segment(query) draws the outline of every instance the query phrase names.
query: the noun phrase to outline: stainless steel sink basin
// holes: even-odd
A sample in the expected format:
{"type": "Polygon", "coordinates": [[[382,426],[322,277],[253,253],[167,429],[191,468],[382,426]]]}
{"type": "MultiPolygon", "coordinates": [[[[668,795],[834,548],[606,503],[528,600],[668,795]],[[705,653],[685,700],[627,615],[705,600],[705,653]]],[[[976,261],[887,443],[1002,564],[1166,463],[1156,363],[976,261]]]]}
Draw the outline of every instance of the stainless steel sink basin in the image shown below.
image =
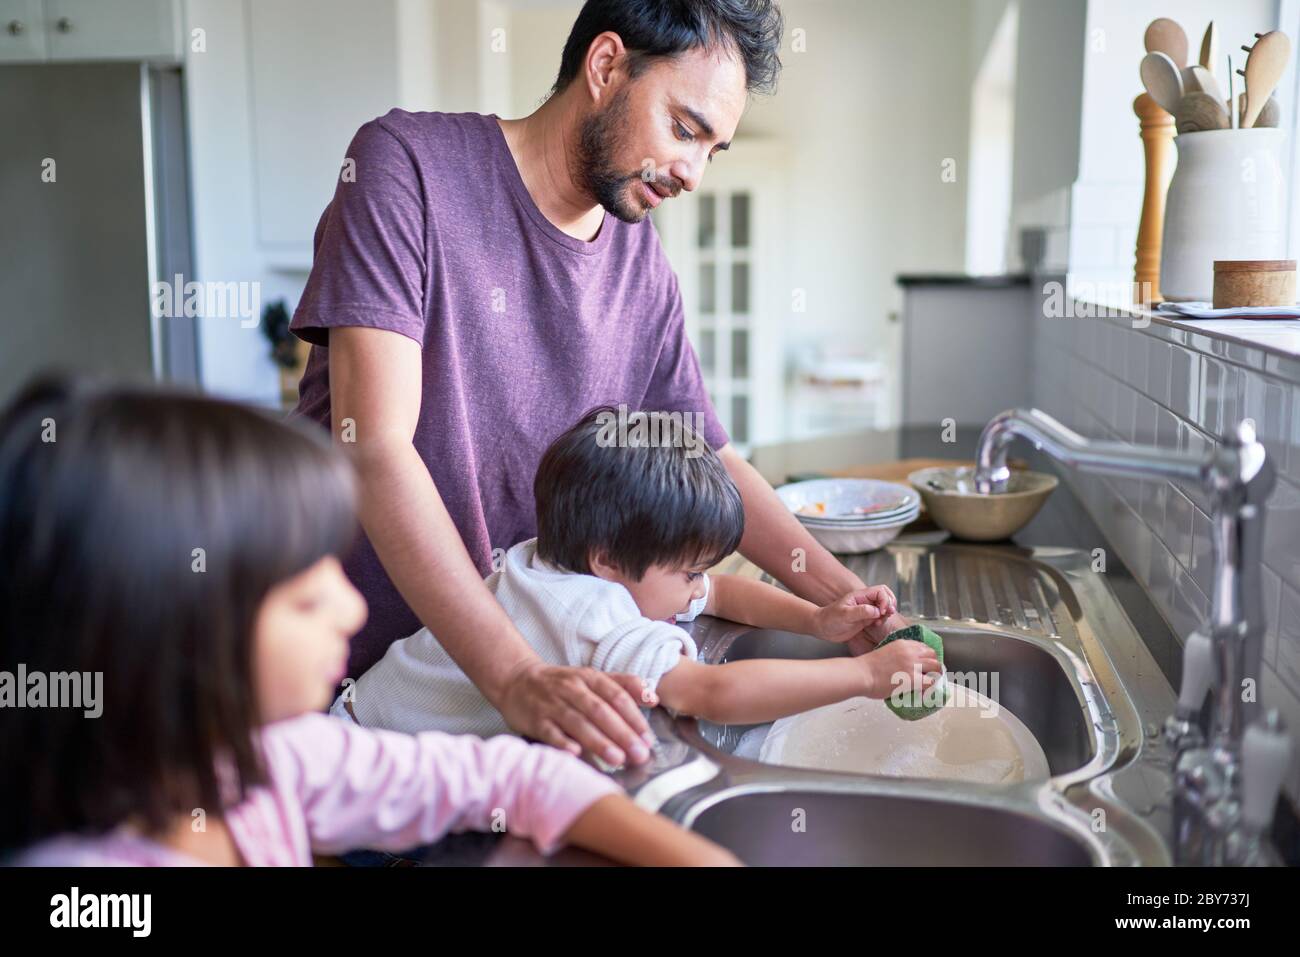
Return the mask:
{"type": "MultiPolygon", "coordinates": [[[[1054,649],[986,626],[929,622],[944,640],[945,664],[951,681],[984,691],[1022,720],[1042,746],[1052,773],[1058,775],[1085,767],[1097,754],[1094,721],[1087,702],[1069,679],[1071,661],[1054,649]]],[[[755,630],[732,643],[718,661],[770,658],[799,659],[831,657],[846,653],[841,647],[787,632],[755,630]]],[[[718,725],[700,721],[697,733],[713,747],[732,754],[743,735],[756,726],[718,725]]],[[[1096,720],[1102,721],[1103,708],[1099,706],[1096,720]]]]}
{"type": "Polygon", "coordinates": [[[1098,859],[1085,839],[1033,815],[991,806],[879,794],[782,789],[771,791],[745,791],[698,803],[684,820],[692,829],[732,850],[745,863],[758,866],[902,866],[919,864],[957,866],[1089,866],[1098,859]]]}
{"type": "MultiPolygon", "coordinates": [[[[1088,554],[1071,550],[896,542],[886,550],[846,560],[864,581],[892,586],[904,617],[926,623],[944,637],[948,675],[987,693],[1017,716],[1037,738],[1048,759],[1050,779],[1001,785],[897,778],[768,765],[736,755],[736,745],[753,726],[725,726],[653,713],[653,725],[661,743],[653,768],[630,773],[624,781],[642,805],[662,812],[731,848],[743,859],[754,864],[954,864],[1095,865],[1168,864],[1169,768],[1157,730],[1175,702],[1172,691],[1088,554]],[[805,830],[793,827],[801,813],[805,830]]],[[[692,628],[703,660],[714,663],[750,658],[806,659],[844,654],[844,649],[804,636],[701,617],[692,628]]]]}

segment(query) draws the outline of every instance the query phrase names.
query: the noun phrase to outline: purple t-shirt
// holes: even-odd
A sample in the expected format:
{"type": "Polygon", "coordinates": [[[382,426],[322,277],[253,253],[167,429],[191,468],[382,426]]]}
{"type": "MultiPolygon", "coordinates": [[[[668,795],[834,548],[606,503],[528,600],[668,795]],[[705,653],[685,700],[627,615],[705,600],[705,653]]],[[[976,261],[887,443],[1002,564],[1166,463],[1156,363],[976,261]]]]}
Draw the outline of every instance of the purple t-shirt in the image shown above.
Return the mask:
{"type": "MultiPolygon", "coordinates": [[[[593,242],[571,238],[547,220],[531,199],[494,115],[392,112],[361,127],[348,149],[356,177],[343,176],[316,230],[314,264],[290,328],[313,345],[300,389],[298,412],[329,427],[328,328],[360,326],[389,330],[415,339],[423,348],[423,393],[414,443],[481,574],[490,574],[493,549],[505,549],[537,534],[532,481],[541,456],[550,442],[596,404],[625,404],[631,409],[693,412],[702,417],[704,436],[716,450],[729,440],[711,407],[694,352],[686,337],[680,291],[651,222],[627,224],[607,213],[593,242]]],[[[381,657],[390,643],[422,627],[393,585],[364,537],[345,561],[346,571],[370,604],[369,622],[353,641],[349,673],[355,677],[381,657]]]]}

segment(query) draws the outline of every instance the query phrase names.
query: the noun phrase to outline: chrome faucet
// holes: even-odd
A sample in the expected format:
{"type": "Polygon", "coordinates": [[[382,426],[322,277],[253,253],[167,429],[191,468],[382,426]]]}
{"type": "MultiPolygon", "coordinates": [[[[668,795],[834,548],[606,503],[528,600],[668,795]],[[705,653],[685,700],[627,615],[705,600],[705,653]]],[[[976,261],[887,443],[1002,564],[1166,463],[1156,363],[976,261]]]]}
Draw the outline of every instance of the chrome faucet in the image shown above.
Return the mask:
{"type": "Polygon", "coordinates": [[[1263,806],[1271,813],[1290,752],[1281,722],[1273,712],[1257,725],[1261,653],[1265,628],[1260,571],[1266,502],[1275,484],[1274,470],[1250,420],[1243,421],[1211,449],[1200,455],[1084,438],[1038,409],[1016,409],[997,414],[982,431],[976,450],[975,487],[983,495],[1004,491],[1011,474],[1006,464],[1008,445],[1020,436],[1060,462],[1084,471],[1128,477],[1160,478],[1201,488],[1209,500],[1213,553],[1213,579],[1208,643],[1202,635],[1188,636],[1185,646],[1184,684],[1179,709],[1166,725],[1166,740],[1175,754],[1173,849],[1176,863],[1211,864],[1255,862],[1260,857],[1233,850],[1257,841],[1268,824],[1259,820],[1263,806]],[[1210,684],[1215,694],[1209,730],[1200,727],[1200,710],[1210,684]],[[1253,779],[1242,788],[1243,739],[1248,739],[1246,769],[1253,779]]]}

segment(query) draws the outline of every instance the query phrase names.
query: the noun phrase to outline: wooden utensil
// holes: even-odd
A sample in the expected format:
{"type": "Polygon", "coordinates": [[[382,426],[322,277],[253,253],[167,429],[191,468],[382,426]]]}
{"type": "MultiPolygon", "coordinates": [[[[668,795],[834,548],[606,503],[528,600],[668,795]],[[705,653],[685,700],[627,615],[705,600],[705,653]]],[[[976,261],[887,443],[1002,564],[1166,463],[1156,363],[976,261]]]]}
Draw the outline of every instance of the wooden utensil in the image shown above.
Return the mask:
{"type": "Polygon", "coordinates": [[[1255,45],[1241,48],[1249,54],[1244,71],[1238,71],[1245,79],[1245,91],[1247,98],[1247,108],[1240,125],[1243,129],[1254,126],[1258,117],[1280,80],[1290,56],[1291,45],[1288,37],[1279,30],[1257,36],[1255,45]]]}
{"type": "Polygon", "coordinates": [[[1189,44],[1185,33],[1179,24],[1169,18],[1158,18],[1149,25],[1144,35],[1144,45],[1147,53],[1162,52],[1169,56],[1176,66],[1180,69],[1187,64],[1189,44]]]}
{"type": "Polygon", "coordinates": [[[1140,66],[1140,76],[1147,91],[1158,104],[1169,113],[1176,114],[1184,94],[1182,78],[1179,68],[1167,53],[1156,51],[1147,54],[1142,60],[1140,66]]]}
{"type": "Polygon", "coordinates": [[[1228,77],[1229,93],[1227,105],[1230,116],[1230,120],[1231,128],[1237,128],[1239,117],[1238,111],[1232,107],[1236,101],[1235,86],[1235,76],[1233,68],[1231,55],[1227,56],[1228,68],[1228,77]]]}
{"type": "Polygon", "coordinates": [[[1159,106],[1149,93],[1142,93],[1134,101],[1133,108],[1140,121],[1140,133],[1143,144],[1145,163],[1145,184],[1135,252],[1134,302],[1148,304],[1162,299],[1159,287],[1166,197],[1175,162],[1173,141],[1175,132],[1173,116],[1159,106]]]}
{"type": "Polygon", "coordinates": [[[1200,65],[1185,67],[1183,72],[1184,78],[1184,93],[1198,91],[1211,96],[1221,103],[1226,103],[1226,97],[1212,71],[1200,65]]]}
{"type": "MultiPolygon", "coordinates": [[[[1255,128],[1277,127],[1280,122],[1280,106],[1275,96],[1271,96],[1262,109],[1254,124],[1255,128]]],[[[1247,105],[1246,94],[1242,93],[1238,97],[1238,119],[1244,117],[1247,105]]]]}
{"type": "Polygon", "coordinates": [[[1203,37],[1200,52],[1199,65],[1211,71],[1218,55],[1218,33],[1215,25],[1212,20],[1208,26],[1203,37]]]}
{"type": "Polygon", "coordinates": [[[1176,131],[1181,134],[1201,131],[1225,129],[1230,126],[1230,119],[1223,102],[1208,94],[1199,92],[1194,92],[1184,95],[1175,114],[1176,131]]]}

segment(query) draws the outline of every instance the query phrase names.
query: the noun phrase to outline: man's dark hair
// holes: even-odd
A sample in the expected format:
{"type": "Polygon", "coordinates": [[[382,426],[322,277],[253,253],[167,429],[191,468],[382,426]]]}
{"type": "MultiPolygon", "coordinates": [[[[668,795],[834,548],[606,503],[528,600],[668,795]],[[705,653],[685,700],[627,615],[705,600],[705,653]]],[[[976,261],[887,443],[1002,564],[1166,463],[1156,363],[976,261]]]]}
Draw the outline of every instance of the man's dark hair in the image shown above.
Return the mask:
{"type": "Polygon", "coordinates": [[[607,31],[618,33],[629,53],[629,74],[636,78],[656,58],[672,58],[694,48],[727,47],[736,53],[745,68],[747,90],[757,93],[773,92],[781,65],[779,57],[783,25],[780,10],[771,0],[587,0],[577,17],[565,45],[553,92],[561,91],[577,75],[594,38],[607,31]]]}
{"type": "Polygon", "coordinates": [[[254,625],[269,589],[326,556],[346,550],[355,536],[353,474],[319,429],[286,424],[234,403],[145,388],[105,387],[49,378],[28,387],[0,412],[0,668],[14,673],[101,673],[99,716],[89,718],[81,707],[0,708],[0,854],[63,832],[102,833],[130,820],[152,836],[199,807],[214,815],[267,778],[254,733],[263,722],[255,693],[254,625]],[[204,567],[193,565],[203,548],[204,567]]]}
{"type": "Polygon", "coordinates": [[[681,413],[619,411],[606,406],[594,409],[552,443],[541,458],[534,484],[538,530],[537,553],[544,561],[567,571],[590,574],[589,556],[603,553],[606,561],[638,581],[652,565],[712,565],[736,550],[743,534],[744,514],[740,494],[722,462],[704,439],[684,422],[681,413]]]}

